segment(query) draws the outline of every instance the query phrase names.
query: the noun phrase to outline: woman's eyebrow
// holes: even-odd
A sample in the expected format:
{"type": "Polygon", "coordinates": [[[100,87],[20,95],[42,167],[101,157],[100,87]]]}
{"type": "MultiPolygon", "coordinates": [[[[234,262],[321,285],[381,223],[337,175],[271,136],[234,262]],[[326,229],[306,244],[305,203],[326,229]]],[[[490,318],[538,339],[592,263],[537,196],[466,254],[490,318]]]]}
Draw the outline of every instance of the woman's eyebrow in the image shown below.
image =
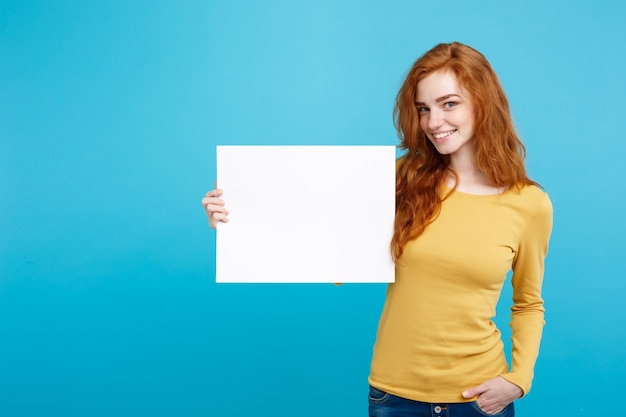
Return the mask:
{"type": "MultiPolygon", "coordinates": [[[[452,94],[448,94],[440,97],[435,100],[438,103],[449,99],[453,97],[461,98],[461,96],[457,94],[453,93],[452,94]]],[[[419,106],[426,106],[426,104],[422,102],[418,101],[416,101],[415,104],[419,106]]]]}
{"type": "Polygon", "coordinates": [[[438,98],[435,100],[437,103],[441,102],[445,100],[447,100],[452,97],[456,97],[460,98],[461,97],[457,94],[456,94],[452,93],[454,94],[449,94],[438,98]]]}

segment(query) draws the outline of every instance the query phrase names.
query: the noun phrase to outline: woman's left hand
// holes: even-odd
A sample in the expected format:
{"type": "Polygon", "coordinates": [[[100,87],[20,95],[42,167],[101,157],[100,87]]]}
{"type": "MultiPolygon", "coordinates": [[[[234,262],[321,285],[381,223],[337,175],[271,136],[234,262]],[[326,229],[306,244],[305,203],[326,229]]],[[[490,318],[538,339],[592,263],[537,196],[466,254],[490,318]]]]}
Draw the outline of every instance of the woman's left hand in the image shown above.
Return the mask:
{"type": "Polygon", "coordinates": [[[522,396],[523,392],[521,388],[499,376],[470,389],[463,391],[462,396],[467,399],[477,397],[477,404],[486,414],[498,414],[509,404],[522,396]]]}

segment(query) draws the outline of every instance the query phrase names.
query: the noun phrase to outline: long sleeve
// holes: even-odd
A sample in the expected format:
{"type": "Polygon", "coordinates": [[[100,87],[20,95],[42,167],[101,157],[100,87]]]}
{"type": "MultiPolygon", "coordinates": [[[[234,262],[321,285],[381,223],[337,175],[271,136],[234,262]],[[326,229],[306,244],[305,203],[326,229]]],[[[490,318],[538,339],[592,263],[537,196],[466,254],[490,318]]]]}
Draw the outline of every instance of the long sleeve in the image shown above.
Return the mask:
{"type": "Polygon", "coordinates": [[[535,363],[537,358],[544,324],[544,304],[541,291],[544,273],[544,262],[548,249],[548,244],[552,228],[552,205],[546,194],[539,205],[534,215],[530,217],[521,237],[517,253],[514,261],[512,281],[513,289],[513,305],[511,309],[512,349],[512,362],[510,372],[502,375],[507,380],[519,386],[523,391],[523,395],[527,394],[531,388],[535,363]]]}

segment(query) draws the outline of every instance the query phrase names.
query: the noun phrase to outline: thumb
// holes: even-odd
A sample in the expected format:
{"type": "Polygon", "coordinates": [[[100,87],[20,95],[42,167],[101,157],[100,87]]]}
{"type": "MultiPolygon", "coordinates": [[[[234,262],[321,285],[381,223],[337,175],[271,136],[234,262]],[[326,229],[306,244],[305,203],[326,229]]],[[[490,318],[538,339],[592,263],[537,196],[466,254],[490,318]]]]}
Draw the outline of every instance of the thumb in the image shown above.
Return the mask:
{"type": "Polygon", "coordinates": [[[462,396],[467,399],[475,397],[487,391],[488,389],[485,383],[482,384],[477,386],[466,390],[462,392],[462,396]]]}

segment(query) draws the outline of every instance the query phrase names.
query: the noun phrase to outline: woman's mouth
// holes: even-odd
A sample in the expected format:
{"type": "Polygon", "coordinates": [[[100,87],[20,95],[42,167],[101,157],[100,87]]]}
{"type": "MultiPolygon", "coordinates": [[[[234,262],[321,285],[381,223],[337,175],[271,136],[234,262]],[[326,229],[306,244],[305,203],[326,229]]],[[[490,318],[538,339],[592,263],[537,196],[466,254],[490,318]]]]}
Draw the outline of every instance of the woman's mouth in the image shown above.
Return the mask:
{"type": "Polygon", "coordinates": [[[447,131],[434,134],[433,135],[434,138],[438,140],[444,139],[457,131],[457,129],[455,129],[453,130],[447,131]]]}

